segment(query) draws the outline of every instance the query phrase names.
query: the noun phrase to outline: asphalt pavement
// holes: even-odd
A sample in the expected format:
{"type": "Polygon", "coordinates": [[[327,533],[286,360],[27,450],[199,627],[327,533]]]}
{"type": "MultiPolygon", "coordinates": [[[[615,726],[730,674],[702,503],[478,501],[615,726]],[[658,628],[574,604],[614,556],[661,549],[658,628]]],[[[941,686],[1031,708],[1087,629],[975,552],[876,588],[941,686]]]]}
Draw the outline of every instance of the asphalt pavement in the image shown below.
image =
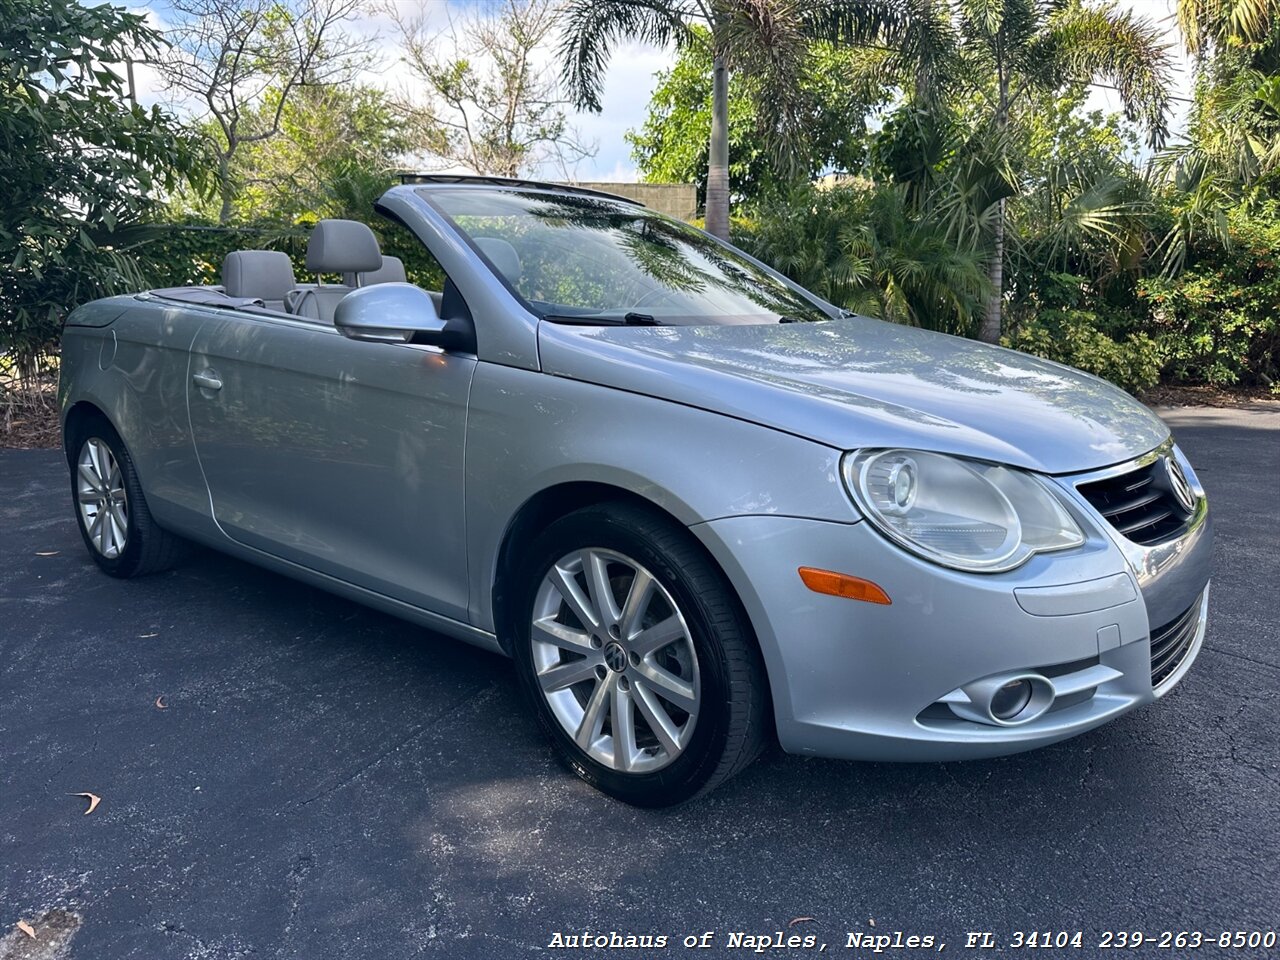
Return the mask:
{"type": "MultiPolygon", "coordinates": [[[[1280,931],[1280,412],[1270,408],[1163,411],[1198,471],[1216,513],[1217,555],[1206,646],[1190,675],[1171,696],[1085,736],[1034,753],[990,761],[925,765],[859,764],[770,755],[707,798],[675,811],[639,811],[604,798],[562,771],[524,712],[507,661],[215,553],[201,553],[173,572],[125,583],[98,573],[73,526],[64,462],[57,451],[0,451],[0,957],[146,958],[511,958],[529,955],[681,957],[685,935],[714,934],[705,956],[808,955],[804,948],[728,947],[730,933],[811,935],[834,956],[871,956],[847,946],[849,933],[928,936],[963,954],[966,931],[991,931],[1007,956],[1017,931],[1083,933],[1076,956],[1113,955],[1097,946],[1107,931],[1280,931]],[[555,948],[556,937],[666,936],[662,949],[555,948]]],[[[1196,955],[1254,957],[1280,952],[1211,946],[1196,955]]],[[[929,951],[887,947],[881,955],[910,957],[929,951]]],[[[1122,956],[1183,954],[1151,947],[1122,956]]]]}

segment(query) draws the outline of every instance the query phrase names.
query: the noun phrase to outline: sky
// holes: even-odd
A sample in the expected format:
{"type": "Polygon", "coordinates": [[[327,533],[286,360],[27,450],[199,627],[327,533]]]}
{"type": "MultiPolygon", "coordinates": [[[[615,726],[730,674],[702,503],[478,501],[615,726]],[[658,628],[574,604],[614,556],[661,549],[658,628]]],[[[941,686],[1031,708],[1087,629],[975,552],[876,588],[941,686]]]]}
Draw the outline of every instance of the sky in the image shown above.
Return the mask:
{"type": "MultiPolygon", "coordinates": [[[[569,119],[584,142],[595,144],[596,154],[579,162],[571,171],[575,179],[586,181],[628,182],[638,179],[638,172],[623,134],[642,125],[658,72],[671,65],[673,51],[648,45],[629,44],[615,48],[607,71],[601,113],[571,112],[569,119]]],[[[409,85],[409,76],[394,40],[394,30],[388,18],[370,13],[352,26],[371,37],[381,60],[364,78],[369,83],[399,91],[409,85]]],[[[1179,46],[1173,11],[1177,0],[1117,0],[1117,5],[1153,21],[1165,30],[1175,66],[1175,95],[1189,97],[1190,79],[1187,61],[1179,46]]],[[[446,30],[451,19],[484,10],[497,0],[393,0],[405,11],[423,13],[433,26],[446,30]]],[[[147,103],[167,102],[159,76],[151,68],[139,67],[136,74],[140,99],[147,103]]],[[[131,7],[136,12],[144,12],[156,27],[165,27],[171,11],[166,4],[157,3],[131,7]]],[[[1113,110],[1121,108],[1115,92],[1096,88],[1091,95],[1090,107],[1113,110]]],[[[1187,104],[1175,100],[1172,123],[1175,136],[1185,116],[1187,104]]],[[[545,70],[557,70],[548,51],[545,70]]],[[[178,103],[178,109],[191,109],[178,103]]]]}

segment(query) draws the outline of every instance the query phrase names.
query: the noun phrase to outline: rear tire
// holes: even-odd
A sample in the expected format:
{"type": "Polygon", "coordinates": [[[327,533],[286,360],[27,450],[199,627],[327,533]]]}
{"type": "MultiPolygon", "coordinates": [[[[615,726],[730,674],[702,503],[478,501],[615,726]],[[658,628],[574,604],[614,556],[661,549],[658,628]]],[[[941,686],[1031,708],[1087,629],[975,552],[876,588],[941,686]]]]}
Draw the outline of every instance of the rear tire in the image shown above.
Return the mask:
{"type": "Polygon", "coordinates": [[[626,504],[603,504],[579,510],[551,524],[531,545],[521,569],[516,593],[518,617],[514,654],[519,680],[542,726],[564,763],[587,783],[627,803],[651,808],[682,803],[709,791],[754,761],[765,744],[769,710],[762,660],[744,613],[726,580],[687,530],[662,515],[626,504]]]}
{"type": "Polygon", "coordinates": [[[79,423],[68,436],[68,448],[71,453],[71,493],[78,527],[87,549],[98,567],[112,577],[131,578],[169,569],[187,553],[186,542],[159,527],[152,517],[128,451],[118,434],[104,418],[96,418],[79,423]]]}

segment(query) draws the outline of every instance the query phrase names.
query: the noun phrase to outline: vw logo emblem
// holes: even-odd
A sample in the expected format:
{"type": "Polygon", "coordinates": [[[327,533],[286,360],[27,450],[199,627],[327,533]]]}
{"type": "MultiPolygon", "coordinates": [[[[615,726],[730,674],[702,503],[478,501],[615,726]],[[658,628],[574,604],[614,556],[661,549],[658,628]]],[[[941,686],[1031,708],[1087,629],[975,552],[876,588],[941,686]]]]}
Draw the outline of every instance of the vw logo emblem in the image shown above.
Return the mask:
{"type": "Polygon", "coordinates": [[[1165,457],[1164,463],[1171,491],[1181,507],[1189,514],[1194,512],[1196,499],[1183,470],[1180,464],[1172,457],[1165,457]]]}
{"type": "Polygon", "coordinates": [[[628,658],[626,653],[622,646],[616,642],[611,642],[604,648],[604,658],[607,665],[613,672],[622,672],[626,667],[628,658]]]}

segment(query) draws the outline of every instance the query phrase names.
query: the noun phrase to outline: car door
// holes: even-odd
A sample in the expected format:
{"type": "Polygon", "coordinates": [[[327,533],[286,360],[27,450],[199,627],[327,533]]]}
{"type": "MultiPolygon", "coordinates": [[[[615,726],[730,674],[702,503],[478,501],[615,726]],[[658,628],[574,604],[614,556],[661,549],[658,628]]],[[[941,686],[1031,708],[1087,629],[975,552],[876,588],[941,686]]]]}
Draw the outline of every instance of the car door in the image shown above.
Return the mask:
{"type": "Polygon", "coordinates": [[[269,554],[465,622],[468,598],[464,533],[463,462],[468,394],[477,359],[424,346],[349,340],[331,326],[230,312],[205,324],[192,345],[188,398],[192,432],[216,521],[229,538],[269,554]]]}

